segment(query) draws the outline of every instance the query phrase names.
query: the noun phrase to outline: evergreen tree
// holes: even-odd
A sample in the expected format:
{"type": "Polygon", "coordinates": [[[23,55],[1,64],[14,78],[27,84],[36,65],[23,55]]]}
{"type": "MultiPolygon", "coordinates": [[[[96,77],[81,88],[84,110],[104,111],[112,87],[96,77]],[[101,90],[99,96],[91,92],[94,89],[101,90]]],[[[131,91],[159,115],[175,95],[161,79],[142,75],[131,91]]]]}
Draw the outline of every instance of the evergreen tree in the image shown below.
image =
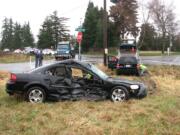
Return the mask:
{"type": "Polygon", "coordinates": [[[34,46],[34,42],[33,33],[32,35],[30,25],[28,22],[26,25],[25,23],[21,29],[22,33],[22,41],[23,47],[28,47],[29,46],[33,47],[34,46]]]}
{"type": "Polygon", "coordinates": [[[1,47],[4,48],[10,48],[10,50],[13,46],[13,23],[12,19],[5,18],[3,21],[2,32],[1,47]]]}
{"type": "Polygon", "coordinates": [[[22,30],[21,25],[16,22],[14,28],[13,41],[13,45],[12,49],[23,48],[22,34],[22,30]]]}
{"type": "Polygon", "coordinates": [[[34,44],[34,40],[33,36],[31,32],[29,22],[28,24],[24,24],[23,27],[17,22],[14,24],[12,19],[5,18],[3,21],[2,31],[2,35],[1,46],[3,48],[15,49],[20,48],[22,49],[27,46],[31,46],[31,48],[34,44]]]}
{"type": "Polygon", "coordinates": [[[94,7],[94,4],[91,2],[90,1],[86,12],[85,19],[83,25],[83,29],[84,27],[86,31],[84,32],[82,44],[82,48],[84,51],[88,51],[90,47],[91,48],[96,47],[96,39],[97,29],[97,25],[99,17],[98,15],[99,11],[98,12],[98,7],[94,7]]]}
{"type": "Polygon", "coordinates": [[[96,26],[96,40],[95,45],[97,46],[94,46],[94,49],[99,48],[103,48],[103,32],[102,19],[99,19],[96,26]]]}
{"type": "Polygon", "coordinates": [[[38,46],[41,48],[49,48],[53,46],[56,46],[57,45],[59,41],[69,40],[70,37],[68,33],[70,31],[66,28],[68,27],[65,25],[67,20],[68,20],[67,18],[59,17],[58,18],[57,13],[55,10],[52,15],[48,16],[43,23],[42,28],[40,30],[38,38],[39,38],[38,41],[38,46]]]}
{"type": "Polygon", "coordinates": [[[50,17],[47,17],[42,26],[42,29],[40,29],[40,33],[38,37],[39,38],[38,43],[38,47],[41,48],[50,48],[50,47],[55,45],[55,42],[53,38],[52,22],[49,18],[50,17]]]}

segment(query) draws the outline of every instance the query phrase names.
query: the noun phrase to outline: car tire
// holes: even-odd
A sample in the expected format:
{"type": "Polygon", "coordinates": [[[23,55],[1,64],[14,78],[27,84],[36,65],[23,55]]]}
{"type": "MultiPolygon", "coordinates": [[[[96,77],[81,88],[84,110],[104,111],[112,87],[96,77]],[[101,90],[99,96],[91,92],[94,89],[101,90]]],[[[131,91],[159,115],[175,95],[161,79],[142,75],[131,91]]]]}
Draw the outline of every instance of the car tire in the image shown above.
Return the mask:
{"type": "Polygon", "coordinates": [[[26,102],[27,101],[33,103],[43,103],[44,102],[46,98],[46,94],[43,88],[39,87],[33,87],[29,88],[25,95],[26,102]]]}
{"type": "Polygon", "coordinates": [[[110,97],[113,102],[121,102],[125,101],[129,99],[129,92],[125,87],[119,86],[114,88],[111,90],[111,92],[110,97]]]}

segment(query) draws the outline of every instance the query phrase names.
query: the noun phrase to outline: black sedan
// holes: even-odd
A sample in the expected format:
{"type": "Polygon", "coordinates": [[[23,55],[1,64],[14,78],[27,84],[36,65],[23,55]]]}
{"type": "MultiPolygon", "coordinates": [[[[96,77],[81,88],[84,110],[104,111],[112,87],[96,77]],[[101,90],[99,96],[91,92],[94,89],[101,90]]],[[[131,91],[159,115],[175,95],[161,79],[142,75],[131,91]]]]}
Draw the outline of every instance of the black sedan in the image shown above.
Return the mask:
{"type": "Polygon", "coordinates": [[[9,95],[20,94],[24,96],[25,100],[33,103],[40,103],[46,100],[53,100],[57,101],[70,100],[74,101],[82,99],[89,100],[99,100],[110,99],[115,102],[128,100],[131,97],[143,98],[147,95],[147,91],[145,85],[141,83],[137,82],[120,79],[113,78],[108,76],[103,72],[93,65],[88,63],[81,62],[73,60],[66,60],[38,68],[27,73],[20,73],[16,74],[12,73],[9,80],[6,85],[6,91],[9,95]]]}

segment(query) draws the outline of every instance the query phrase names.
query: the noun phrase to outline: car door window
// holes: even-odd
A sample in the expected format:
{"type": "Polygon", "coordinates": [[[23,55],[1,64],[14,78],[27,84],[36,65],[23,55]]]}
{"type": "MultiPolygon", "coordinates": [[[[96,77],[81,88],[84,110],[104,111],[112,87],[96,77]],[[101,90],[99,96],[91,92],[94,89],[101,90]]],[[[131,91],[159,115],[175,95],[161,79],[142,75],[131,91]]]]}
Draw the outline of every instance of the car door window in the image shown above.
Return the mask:
{"type": "Polygon", "coordinates": [[[87,80],[93,79],[93,75],[87,71],[84,70],[79,68],[72,67],[71,70],[72,74],[71,75],[73,79],[77,79],[75,78],[82,79],[89,79],[87,80]]]}
{"type": "Polygon", "coordinates": [[[65,77],[66,73],[66,71],[64,67],[58,67],[55,69],[54,76],[61,77],[65,77]]]}
{"type": "Polygon", "coordinates": [[[83,71],[81,69],[75,68],[71,68],[72,74],[72,78],[83,78],[83,71]]]}
{"type": "Polygon", "coordinates": [[[54,67],[49,69],[44,73],[49,75],[52,76],[59,77],[63,77],[67,74],[66,73],[65,67],[54,67]]]}

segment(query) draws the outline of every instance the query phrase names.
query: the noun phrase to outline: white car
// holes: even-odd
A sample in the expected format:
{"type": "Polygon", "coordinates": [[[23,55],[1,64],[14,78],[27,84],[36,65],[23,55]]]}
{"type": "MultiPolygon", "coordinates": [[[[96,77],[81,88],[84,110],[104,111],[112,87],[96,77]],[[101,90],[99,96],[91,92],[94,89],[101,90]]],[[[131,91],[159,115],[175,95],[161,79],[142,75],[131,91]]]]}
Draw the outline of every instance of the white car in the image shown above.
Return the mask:
{"type": "Polygon", "coordinates": [[[10,49],[6,48],[2,51],[5,52],[10,52],[10,49]]]}
{"type": "Polygon", "coordinates": [[[54,55],[56,53],[51,49],[43,49],[42,53],[45,55],[54,55]]]}
{"type": "Polygon", "coordinates": [[[22,50],[18,49],[14,50],[14,54],[15,53],[19,54],[22,53],[22,50]]]}
{"type": "Polygon", "coordinates": [[[34,50],[34,49],[30,47],[25,47],[23,53],[25,54],[29,54],[35,51],[34,50]]]}

